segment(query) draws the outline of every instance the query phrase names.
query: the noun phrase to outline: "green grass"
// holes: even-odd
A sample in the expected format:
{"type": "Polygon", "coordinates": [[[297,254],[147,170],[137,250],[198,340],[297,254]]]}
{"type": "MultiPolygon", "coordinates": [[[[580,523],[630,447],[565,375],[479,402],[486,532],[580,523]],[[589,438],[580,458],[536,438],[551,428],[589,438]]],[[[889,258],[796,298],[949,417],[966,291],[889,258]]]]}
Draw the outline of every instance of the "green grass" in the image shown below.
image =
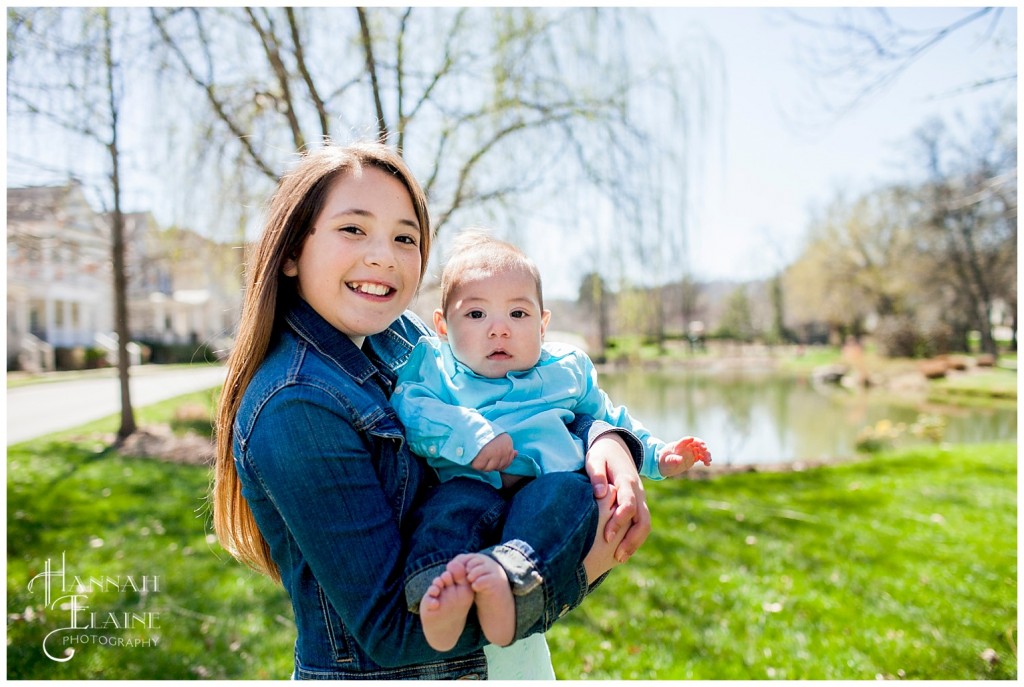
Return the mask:
{"type": "Polygon", "coordinates": [[[962,375],[956,375],[936,380],[930,383],[929,398],[948,400],[954,400],[965,397],[1010,400],[1015,401],[1017,397],[1017,374],[1015,369],[997,368],[993,368],[962,375]]]}
{"type": "MultiPolygon", "coordinates": [[[[811,678],[873,679],[876,675],[916,678],[1014,678],[1016,674],[1016,446],[1001,444],[967,450],[931,448],[875,457],[862,462],[789,474],[738,474],[704,481],[674,480],[648,485],[655,530],[642,550],[548,635],[560,679],[811,678]],[[991,665],[979,656],[990,647],[1000,660],[991,665]]],[[[208,469],[119,456],[105,447],[117,424],[114,418],[8,448],[7,677],[22,679],[285,678],[291,671],[294,630],[284,591],[228,558],[213,540],[206,500],[208,469]],[[53,663],[41,652],[44,635],[68,624],[68,611],[44,609],[42,591],[28,592],[28,582],[50,558],[57,566],[64,551],[68,576],[161,576],[158,593],[93,592],[87,596],[91,612],[159,612],[160,628],[89,633],[159,642],[155,647],[80,645],[70,662],[53,663]]],[[[208,391],[139,410],[140,423],[170,422],[177,407],[213,402],[208,391]]]]}
{"type": "Polygon", "coordinates": [[[1003,444],[972,448],[969,464],[962,449],[929,448],[879,456],[866,461],[794,473],[733,475],[704,481],[674,480],[649,485],[648,496],[654,517],[654,531],[640,552],[581,607],[548,634],[560,679],[873,679],[877,676],[916,679],[1014,678],[1016,674],[1017,561],[1016,447],[1003,444]],[[991,647],[1000,661],[991,665],[980,656],[991,647]]]}
{"type": "MultiPolygon", "coordinates": [[[[116,429],[116,420],[108,419],[76,430],[9,447],[7,492],[8,554],[7,583],[8,613],[7,677],[17,679],[286,678],[291,672],[294,626],[285,592],[264,578],[246,570],[221,551],[213,538],[206,497],[211,472],[205,467],[185,466],[120,456],[106,448],[105,442],[116,429]],[[69,626],[70,610],[46,610],[41,589],[30,594],[27,581],[42,571],[47,558],[59,569],[61,552],[65,552],[66,578],[94,576],[159,576],[159,592],[146,594],[93,591],[88,597],[89,610],[101,614],[159,612],[159,628],[82,632],[115,639],[157,640],[157,646],[78,645],[72,659],[61,664],[47,659],[42,650],[43,637],[55,629],[69,626]]],[[[210,392],[192,394],[138,411],[139,423],[168,421],[179,404],[212,403],[210,392]]],[[[63,637],[76,634],[63,632],[47,645],[58,658],[64,650],[63,637]]]]}

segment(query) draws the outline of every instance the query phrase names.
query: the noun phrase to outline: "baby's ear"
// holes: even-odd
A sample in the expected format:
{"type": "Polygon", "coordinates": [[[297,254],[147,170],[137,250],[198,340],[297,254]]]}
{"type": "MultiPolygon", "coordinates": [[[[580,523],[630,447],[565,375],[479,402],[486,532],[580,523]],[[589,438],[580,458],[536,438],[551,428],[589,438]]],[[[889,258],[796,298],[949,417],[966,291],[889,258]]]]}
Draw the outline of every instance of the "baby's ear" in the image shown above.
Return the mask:
{"type": "Polygon", "coordinates": [[[435,332],[441,340],[447,340],[447,326],[443,311],[439,309],[436,309],[433,314],[433,320],[435,332]]]}
{"type": "Polygon", "coordinates": [[[546,309],[542,311],[541,322],[541,335],[543,339],[543,335],[544,336],[551,317],[551,311],[546,309]]]}

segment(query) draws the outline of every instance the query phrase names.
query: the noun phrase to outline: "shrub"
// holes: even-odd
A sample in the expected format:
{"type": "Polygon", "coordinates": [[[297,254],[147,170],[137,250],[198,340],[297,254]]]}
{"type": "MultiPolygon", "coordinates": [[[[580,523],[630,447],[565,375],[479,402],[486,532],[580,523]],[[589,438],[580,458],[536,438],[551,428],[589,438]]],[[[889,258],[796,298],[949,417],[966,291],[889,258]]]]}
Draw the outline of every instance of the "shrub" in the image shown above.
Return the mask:
{"type": "Polygon", "coordinates": [[[880,319],[874,334],[879,350],[884,355],[890,357],[915,357],[919,355],[923,346],[923,339],[911,318],[904,316],[888,316],[880,319]]]}

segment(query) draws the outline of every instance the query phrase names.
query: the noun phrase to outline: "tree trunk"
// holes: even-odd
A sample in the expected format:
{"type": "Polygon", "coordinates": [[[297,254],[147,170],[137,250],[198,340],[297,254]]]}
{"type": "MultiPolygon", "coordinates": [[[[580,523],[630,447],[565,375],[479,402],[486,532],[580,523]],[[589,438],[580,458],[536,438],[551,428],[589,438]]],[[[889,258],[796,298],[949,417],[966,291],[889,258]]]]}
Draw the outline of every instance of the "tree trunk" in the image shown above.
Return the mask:
{"type": "Polygon", "coordinates": [[[120,385],[121,423],[117,435],[118,444],[137,430],[130,397],[128,344],[130,340],[127,297],[127,284],[125,264],[124,219],[121,207],[120,162],[118,143],[119,107],[114,80],[115,67],[112,52],[111,23],[109,9],[104,12],[104,53],[109,111],[111,116],[110,129],[111,138],[107,147],[111,160],[111,177],[113,200],[112,227],[112,253],[115,315],[115,325],[118,341],[118,373],[120,385]]]}

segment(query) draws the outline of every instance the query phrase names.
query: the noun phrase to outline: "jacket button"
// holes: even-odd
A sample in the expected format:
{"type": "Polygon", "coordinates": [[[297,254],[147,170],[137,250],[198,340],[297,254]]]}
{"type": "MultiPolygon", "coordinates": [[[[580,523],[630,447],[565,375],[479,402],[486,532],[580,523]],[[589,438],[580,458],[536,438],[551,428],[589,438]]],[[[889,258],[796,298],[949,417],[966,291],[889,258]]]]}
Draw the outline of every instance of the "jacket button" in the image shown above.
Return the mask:
{"type": "Polygon", "coordinates": [[[463,448],[459,447],[461,448],[457,448],[456,453],[456,455],[461,457],[462,456],[464,452],[463,448]]]}
{"type": "Polygon", "coordinates": [[[428,448],[430,454],[433,455],[437,453],[437,449],[436,446],[430,446],[429,449],[428,448]]]}

